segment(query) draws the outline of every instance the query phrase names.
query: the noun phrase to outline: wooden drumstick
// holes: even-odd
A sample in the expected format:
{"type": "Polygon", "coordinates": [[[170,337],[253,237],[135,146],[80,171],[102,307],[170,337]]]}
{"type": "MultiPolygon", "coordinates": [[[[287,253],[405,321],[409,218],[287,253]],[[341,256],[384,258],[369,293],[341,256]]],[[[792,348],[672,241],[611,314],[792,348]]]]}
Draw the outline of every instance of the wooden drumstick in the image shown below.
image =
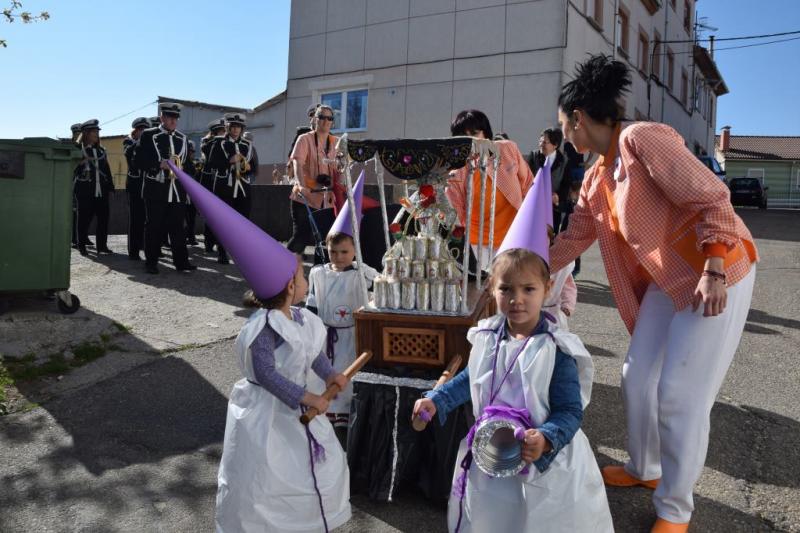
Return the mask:
{"type": "MultiPolygon", "coordinates": [[[[462,361],[462,356],[457,354],[450,362],[449,364],[435,384],[434,390],[439,388],[452,378],[456,373],[461,365],[462,361]]],[[[422,411],[416,416],[412,417],[412,425],[413,429],[419,432],[424,430],[430,421],[427,411],[422,411]]]]}
{"type": "MultiPolygon", "coordinates": [[[[349,367],[342,372],[349,380],[372,358],[372,354],[371,350],[367,350],[360,355],[349,367]]],[[[310,407],[305,413],[300,416],[300,422],[307,426],[313,418],[321,413],[316,408],[310,407]]],[[[330,402],[341,390],[337,383],[332,383],[321,396],[330,402]]]]}

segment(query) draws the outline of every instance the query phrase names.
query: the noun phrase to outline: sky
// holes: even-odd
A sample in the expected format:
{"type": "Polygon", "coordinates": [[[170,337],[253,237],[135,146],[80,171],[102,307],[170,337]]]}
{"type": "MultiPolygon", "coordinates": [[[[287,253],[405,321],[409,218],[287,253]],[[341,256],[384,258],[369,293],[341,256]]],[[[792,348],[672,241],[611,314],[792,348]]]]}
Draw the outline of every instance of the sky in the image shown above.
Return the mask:
{"type": "MultiPolygon", "coordinates": [[[[69,124],[97,117],[103,125],[102,135],[128,134],[133,117],[156,115],[155,99],[161,96],[251,108],[286,89],[290,0],[138,0],[134,2],[103,0],[22,0],[25,11],[49,11],[51,19],[33,24],[0,22],[0,36],[8,41],[8,47],[0,50],[0,104],[2,111],[0,138],[35,136],[69,136],[69,124]]],[[[721,49],[760,41],[717,42],[715,58],[730,92],[718,100],[717,127],[731,125],[733,135],[800,135],[800,39],[788,42],[733,50],[721,49]]],[[[698,14],[720,30],[713,32],[719,38],[800,30],[800,0],[701,0],[697,2],[698,14]]],[[[2,8],[10,1],[0,0],[2,8]]]]}

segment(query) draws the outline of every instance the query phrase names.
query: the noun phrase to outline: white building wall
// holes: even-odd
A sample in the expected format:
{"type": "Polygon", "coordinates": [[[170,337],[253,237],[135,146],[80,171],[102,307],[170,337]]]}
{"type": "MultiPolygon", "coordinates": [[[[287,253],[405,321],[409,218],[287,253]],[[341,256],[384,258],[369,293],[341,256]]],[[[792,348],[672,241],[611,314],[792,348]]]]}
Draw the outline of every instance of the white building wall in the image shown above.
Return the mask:
{"type": "MultiPolygon", "coordinates": [[[[674,87],[672,93],[652,82],[650,106],[647,99],[648,73],[638,73],[639,28],[652,40],[656,31],[662,40],[690,40],[683,26],[683,0],[673,10],[670,0],[662,0],[660,9],[652,17],[640,0],[603,0],[602,32],[585,19],[587,0],[294,0],[292,5],[287,98],[270,112],[275,128],[256,138],[271,145],[262,160],[275,156],[283,159],[298,125],[307,125],[306,108],[332,87],[363,84],[369,89],[366,131],[350,133],[353,138],[448,137],[450,120],[462,109],[477,108],[487,113],[495,132],[506,131],[524,152],[534,148],[541,129],[557,126],[557,98],[561,85],[572,77],[576,64],[592,53],[605,52],[627,61],[632,69],[633,88],[625,103],[627,117],[645,116],[674,125],[692,147],[696,140],[707,150],[713,148],[714,119],[710,123],[698,113],[691,117],[680,101],[682,67],[690,76],[690,100],[692,68],[691,43],[668,45],[675,55],[674,87]],[[614,44],[619,42],[615,13],[618,4],[629,12],[629,57],[615,52],[614,44]]],[[[661,78],[666,81],[666,55],[661,55],[661,78]]]]}
{"type": "MultiPolygon", "coordinates": [[[[292,2],[292,15],[286,124],[304,123],[305,109],[327,89],[319,85],[346,85],[349,80],[365,75],[370,76],[367,121],[367,131],[349,134],[357,138],[432,137],[449,136],[449,124],[459,111],[470,108],[480,109],[487,114],[496,132],[505,131],[526,150],[533,148],[542,128],[556,125],[555,106],[561,71],[560,50],[565,40],[565,0],[533,0],[513,2],[502,0],[348,0],[343,3],[333,0],[316,0],[312,2],[292,2]],[[315,13],[327,13],[327,24],[303,20],[315,13]]],[[[286,138],[290,141],[294,133],[287,130],[286,138]]]]}

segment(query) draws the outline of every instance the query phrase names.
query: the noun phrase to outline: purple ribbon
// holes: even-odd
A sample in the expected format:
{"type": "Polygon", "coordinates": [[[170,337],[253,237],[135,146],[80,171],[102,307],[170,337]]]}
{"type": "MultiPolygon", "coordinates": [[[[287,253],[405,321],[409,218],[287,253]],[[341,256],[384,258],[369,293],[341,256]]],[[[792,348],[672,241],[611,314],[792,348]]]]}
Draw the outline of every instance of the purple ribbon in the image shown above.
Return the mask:
{"type": "MultiPolygon", "coordinates": [[[[319,490],[314,464],[325,460],[325,452],[324,448],[315,438],[311,432],[308,425],[304,425],[309,446],[310,464],[314,487],[315,491],[317,495],[325,532],[329,531],[323,505],[321,494],[319,490]]],[[[307,409],[305,406],[301,406],[301,410],[304,414],[307,409]]]]}
{"type": "Polygon", "coordinates": [[[337,328],[333,326],[326,326],[327,330],[326,339],[326,355],[332,364],[333,364],[335,353],[335,345],[339,340],[337,328]]]}

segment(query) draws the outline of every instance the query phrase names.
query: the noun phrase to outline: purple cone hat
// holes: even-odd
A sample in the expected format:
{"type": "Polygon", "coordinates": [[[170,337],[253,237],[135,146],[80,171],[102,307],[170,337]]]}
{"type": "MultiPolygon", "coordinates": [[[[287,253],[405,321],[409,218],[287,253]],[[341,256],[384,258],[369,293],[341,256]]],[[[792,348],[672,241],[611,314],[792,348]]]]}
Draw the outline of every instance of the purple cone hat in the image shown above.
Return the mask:
{"type": "Polygon", "coordinates": [[[266,233],[184,172],[170,161],[169,165],[197,208],[210,226],[217,238],[233,258],[236,265],[257,297],[261,299],[268,299],[281,293],[293,277],[297,267],[297,260],[295,255],[266,233]]]}
{"type": "MultiPolygon", "coordinates": [[[[328,234],[341,233],[346,234],[353,237],[353,228],[349,199],[343,204],[328,234]]],[[[353,188],[353,198],[355,203],[358,220],[357,228],[360,227],[360,222],[363,215],[362,210],[362,202],[364,181],[365,177],[364,170],[362,170],[353,188]]]]}
{"type": "Polygon", "coordinates": [[[517,248],[526,249],[538,255],[549,265],[549,250],[548,217],[552,221],[552,200],[550,170],[546,165],[538,171],[531,189],[526,196],[509,229],[502,243],[498,249],[497,255],[505,251],[517,248]]]}

